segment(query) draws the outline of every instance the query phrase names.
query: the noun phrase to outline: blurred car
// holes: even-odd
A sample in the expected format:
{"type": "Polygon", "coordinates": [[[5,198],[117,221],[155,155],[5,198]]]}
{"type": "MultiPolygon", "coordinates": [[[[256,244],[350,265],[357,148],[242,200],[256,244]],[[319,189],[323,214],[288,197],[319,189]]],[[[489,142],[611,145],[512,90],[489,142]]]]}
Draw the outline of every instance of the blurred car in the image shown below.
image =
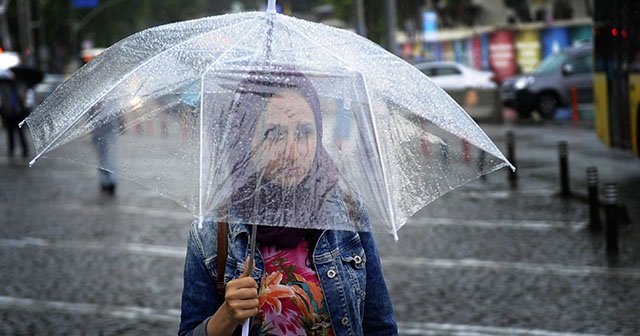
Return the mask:
{"type": "Polygon", "coordinates": [[[413,65],[429,77],[433,82],[445,90],[487,89],[494,89],[498,86],[494,81],[494,77],[493,72],[477,70],[460,63],[452,62],[426,62],[413,65]]]}
{"type": "Polygon", "coordinates": [[[35,102],[35,106],[39,105],[40,103],[59,86],[64,82],[64,75],[60,74],[53,74],[49,73],[44,75],[43,81],[36,85],[34,89],[35,97],[34,96],[35,102]]]}
{"type": "Polygon", "coordinates": [[[529,74],[511,77],[506,79],[501,86],[501,97],[503,105],[514,108],[522,118],[528,118],[533,111],[537,111],[544,118],[552,118],[557,108],[569,106],[571,102],[571,89],[576,87],[579,103],[593,103],[592,62],[592,47],[591,43],[568,48],[560,52],[548,56],[529,74]]]}
{"type": "Polygon", "coordinates": [[[10,51],[2,51],[0,48],[0,69],[8,69],[17,65],[20,64],[20,57],[18,53],[10,51]]]}

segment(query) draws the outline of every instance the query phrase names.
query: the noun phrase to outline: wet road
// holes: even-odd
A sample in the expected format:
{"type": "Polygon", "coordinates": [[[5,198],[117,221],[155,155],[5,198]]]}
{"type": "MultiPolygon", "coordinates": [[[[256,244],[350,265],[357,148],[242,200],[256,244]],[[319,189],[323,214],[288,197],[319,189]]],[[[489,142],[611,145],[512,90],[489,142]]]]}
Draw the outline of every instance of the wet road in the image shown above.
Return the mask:
{"type": "MultiPolygon", "coordinates": [[[[386,236],[377,236],[386,277],[402,335],[637,335],[640,329],[640,220],[639,210],[640,162],[625,152],[608,149],[597,141],[591,128],[560,125],[482,126],[504,151],[505,132],[509,129],[516,131],[519,174],[518,189],[511,189],[504,169],[445,195],[415,215],[401,231],[399,244],[386,236]],[[556,194],[559,189],[556,146],[559,139],[569,141],[572,191],[586,194],[585,167],[598,166],[602,182],[616,182],[632,223],[621,226],[619,257],[607,258],[602,231],[593,235],[587,230],[588,208],[583,201],[573,198],[564,200],[556,194]]],[[[24,161],[0,157],[0,335],[131,335],[138,334],[175,335],[178,325],[184,249],[191,216],[183,208],[133,183],[122,181],[115,199],[99,194],[95,170],[63,161],[45,160],[28,169],[24,161]]],[[[0,137],[0,151],[5,149],[4,132],[0,137]]]]}

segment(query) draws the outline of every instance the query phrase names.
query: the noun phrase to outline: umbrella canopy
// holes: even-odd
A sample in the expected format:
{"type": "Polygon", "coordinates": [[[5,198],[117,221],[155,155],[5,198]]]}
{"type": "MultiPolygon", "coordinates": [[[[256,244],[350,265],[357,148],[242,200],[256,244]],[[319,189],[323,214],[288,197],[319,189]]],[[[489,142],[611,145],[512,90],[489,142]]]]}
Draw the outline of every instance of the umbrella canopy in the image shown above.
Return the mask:
{"type": "Polygon", "coordinates": [[[43,80],[44,76],[42,71],[34,67],[23,65],[17,65],[9,69],[14,75],[15,80],[24,82],[28,87],[32,87],[39,83],[43,80]]]}
{"type": "Polygon", "coordinates": [[[417,69],[370,41],[351,32],[274,13],[250,12],[186,21],[145,30],[118,42],[75,73],[69,80],[59,87],[25,120],[30,128],[38,156],[61,157],[98,167],[92,149],[79,150],[70,142],[89,142],[88,135],[96,128],[119,119],[117,146],[119,161],[115,173],[151,188],[181,204],[201,218],[209,212],[231,205],[234,209],[251,208],[250,213],[232,212],[226,220],[265,225],[360,230],[381,230],[394,234],[413,213],[443,194],[483,174],[510,165],[490,139],[459,105],[417,69]],[[331,215],[342,198],[351,198],[366,208],[372,225],[364,227],[343,227],[331,215]],[[283,157],[288,153],[299,153],[289,162],[283,157]],[[298,144],[293,150],[278,141],[298,144]]]}

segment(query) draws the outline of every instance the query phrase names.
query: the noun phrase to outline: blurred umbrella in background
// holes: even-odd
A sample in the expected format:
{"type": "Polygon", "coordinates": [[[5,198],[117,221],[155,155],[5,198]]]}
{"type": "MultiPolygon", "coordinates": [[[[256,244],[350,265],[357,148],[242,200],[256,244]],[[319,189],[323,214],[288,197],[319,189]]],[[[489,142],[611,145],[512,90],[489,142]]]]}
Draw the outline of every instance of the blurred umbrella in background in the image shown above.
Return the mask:
{"type": "Polygon", "coordinates": [[[22,64],[20,65],[14,66],[9,69],[15,76],[14,77],[15,81],[20,81],[24,83],[29,87],[33,87],[42,81],[44,77],[44,73],[37,68],[22,64]]]}

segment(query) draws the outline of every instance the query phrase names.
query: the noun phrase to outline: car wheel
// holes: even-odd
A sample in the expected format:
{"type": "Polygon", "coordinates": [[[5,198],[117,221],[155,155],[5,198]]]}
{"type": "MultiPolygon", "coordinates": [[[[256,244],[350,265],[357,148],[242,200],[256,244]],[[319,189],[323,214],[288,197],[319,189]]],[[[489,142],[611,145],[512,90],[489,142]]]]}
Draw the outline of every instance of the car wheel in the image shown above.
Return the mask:
{"type": "Polygon", "coordinates": [[[558,106],[558,99],[556,95],[552,93],[542,93],[538,99],[537,109],[541,116],[548,119],[553,118],[555,111],[558,106]]]}

